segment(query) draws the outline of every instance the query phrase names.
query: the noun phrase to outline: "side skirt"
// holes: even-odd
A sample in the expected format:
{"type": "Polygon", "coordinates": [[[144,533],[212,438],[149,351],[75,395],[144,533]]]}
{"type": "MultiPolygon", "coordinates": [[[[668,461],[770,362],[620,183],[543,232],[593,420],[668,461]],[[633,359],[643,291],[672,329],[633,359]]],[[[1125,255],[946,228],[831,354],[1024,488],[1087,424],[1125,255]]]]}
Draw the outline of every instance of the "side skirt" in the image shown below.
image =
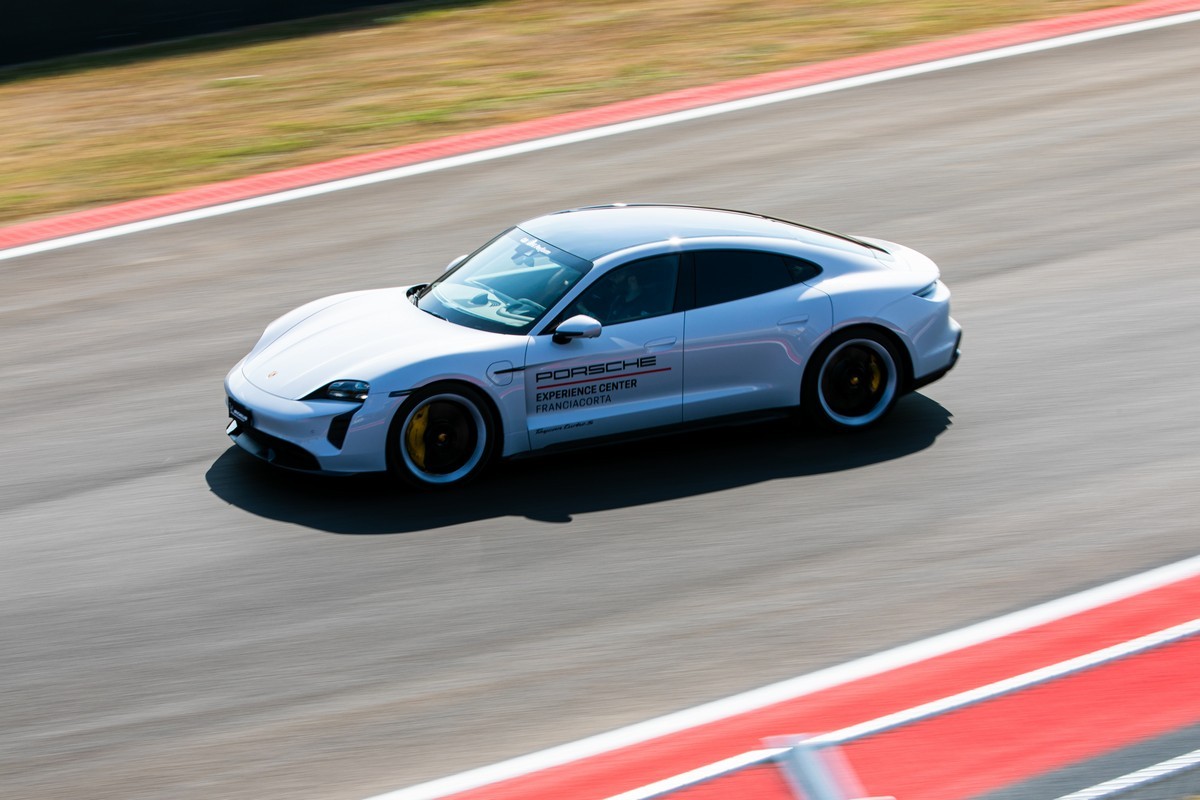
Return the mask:
{"type": "Polygon", "coordinates": [[[541,455],[647,440],[682,433],[713,428],[755,424],[766,421],[784,419],[794,415],[796,407],[788,408],[770,409],[711,418],[665,426],[554,444],[536,450],[526,451],[509,456],[504,460],[520,460],[541,455]]]}

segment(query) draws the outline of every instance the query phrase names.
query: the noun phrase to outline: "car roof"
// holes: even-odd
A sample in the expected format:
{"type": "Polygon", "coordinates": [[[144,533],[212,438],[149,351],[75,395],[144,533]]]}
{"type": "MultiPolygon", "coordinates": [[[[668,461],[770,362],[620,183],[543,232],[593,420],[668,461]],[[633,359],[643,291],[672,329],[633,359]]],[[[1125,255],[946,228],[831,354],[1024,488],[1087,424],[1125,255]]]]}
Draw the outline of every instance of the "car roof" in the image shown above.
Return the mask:
{"type": "Polygon", "coordinates": [[[868,255],[879,248],[853,238],[783,220],[746,212],[680,205],[636,204],[615,204],[580,208],[557,212],[526,221],[518,226],[522,230],[576,256],[593,261],[605,255],[633,247],[675,239],[681,240],[717,237],[754,237],[796,240],[812,245],[868,255]]]}

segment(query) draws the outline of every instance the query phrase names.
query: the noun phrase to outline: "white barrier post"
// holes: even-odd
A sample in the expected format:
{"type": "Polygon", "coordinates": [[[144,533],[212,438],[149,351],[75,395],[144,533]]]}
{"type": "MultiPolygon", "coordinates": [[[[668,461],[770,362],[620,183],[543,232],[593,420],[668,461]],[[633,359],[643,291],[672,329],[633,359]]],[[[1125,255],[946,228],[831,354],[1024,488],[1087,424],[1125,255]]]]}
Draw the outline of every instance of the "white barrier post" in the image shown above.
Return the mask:
{"type": "Polygon", "coordinates": [[[773,737],[763,740],[770,747],[782,747],[787,749],[776,760],[797,800],[894,800],[894,798],[867,798],[861,785],[849,764],[836,746],[827,743],[823,744],[804,736],[773,737]]]}

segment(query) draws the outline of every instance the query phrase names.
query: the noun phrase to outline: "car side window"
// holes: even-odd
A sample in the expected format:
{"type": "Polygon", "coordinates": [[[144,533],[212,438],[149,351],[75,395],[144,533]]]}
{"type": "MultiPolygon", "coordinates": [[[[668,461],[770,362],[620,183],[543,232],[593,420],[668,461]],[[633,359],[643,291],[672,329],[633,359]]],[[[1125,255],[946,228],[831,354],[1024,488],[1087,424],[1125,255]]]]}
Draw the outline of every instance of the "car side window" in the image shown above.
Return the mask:
{"type": "Polygon", "coordinates": [[[585,314],[598,320],[605,326],[643,318],[648,318],[670,313],[674,310],[680,257],[672,254],[648,258],[618,267],[600,277],[577,298],[559,318],[565,319],[578,314],[585,314]]]}
{"type": "Polygon", "coordinates": [[[767,252],[744,250],[697,251],[694,255],[695,285],[695,307],[701,307],[723,303],[773,291],[814,277],[821,271],[818,266],[808,261],[767,252]]]}

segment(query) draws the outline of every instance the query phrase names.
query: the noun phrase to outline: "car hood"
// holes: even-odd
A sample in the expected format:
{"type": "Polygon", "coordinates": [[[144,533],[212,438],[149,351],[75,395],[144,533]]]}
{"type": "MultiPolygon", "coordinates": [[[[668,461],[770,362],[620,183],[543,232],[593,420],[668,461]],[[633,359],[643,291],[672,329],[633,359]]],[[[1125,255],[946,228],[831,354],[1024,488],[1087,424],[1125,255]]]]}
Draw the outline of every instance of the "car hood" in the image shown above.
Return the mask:
{"type": "Polygon", "coordinates": [[[280,397],[295,399],[304,397],[335,379],[371,380],[398,368],[430,358],[483,347],[497,336],[450,323],[417,309],[407,297],[407,287],[360,292],[316,303],[316,310],[270,338],[267,334],[243,362],[242,371],[247,380],[258,388],[280,397]]]}

